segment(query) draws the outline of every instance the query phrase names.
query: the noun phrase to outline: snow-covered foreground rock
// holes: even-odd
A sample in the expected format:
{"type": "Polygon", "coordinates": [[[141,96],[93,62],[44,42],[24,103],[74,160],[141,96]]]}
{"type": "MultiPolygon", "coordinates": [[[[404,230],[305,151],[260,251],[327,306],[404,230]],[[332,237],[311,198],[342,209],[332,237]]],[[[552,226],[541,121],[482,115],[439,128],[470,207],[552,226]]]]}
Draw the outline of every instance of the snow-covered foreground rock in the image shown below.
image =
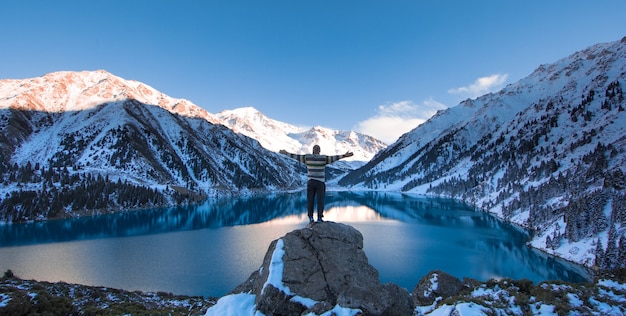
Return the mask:
{"type": "Polygon", "coordinates": [[[381,284],[377,270],[369,264],[363,249],[363,238],[360,232],[350,226],[331,222],[309,224],[306,228],[293,231],[281,238],[272,242],[265,256],[262,266],[233,291],[233,295],[222,298],[217,305],[209,310],[207,315],[222,315],[235,305],[239,311],[259,312],[265,315],[289,315],[333,313],[343,315],[355,315],[361,313],[369,315],[410,315],[414,306],[408,291],[392,283],[381,284]],[[254,310],[249,307],[254,304],[254,310]]]}

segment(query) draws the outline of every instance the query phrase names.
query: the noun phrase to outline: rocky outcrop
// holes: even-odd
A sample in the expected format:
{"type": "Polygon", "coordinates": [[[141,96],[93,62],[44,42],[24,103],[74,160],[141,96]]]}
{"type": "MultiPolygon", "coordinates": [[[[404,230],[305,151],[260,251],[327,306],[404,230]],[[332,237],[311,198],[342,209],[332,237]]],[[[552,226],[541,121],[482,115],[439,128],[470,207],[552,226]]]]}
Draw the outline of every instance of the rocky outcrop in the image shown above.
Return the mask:
{"type": "Polygon", "coordinates": [[[438,299],[447,298],[458,294],[464,287],[463,283],[457,278],[439,270],[435,270],[430,272],[420,280],[413,290],[412,294],[416,304],[420,306],[429,305],[433,304],[438,299]]]}
{"type": "Polygon", "coordinates": [[[338,307],[358,310],[367,315],[412,315],[415,303],[407,290],[392,283],[381,284],[377,270],[369,264],[363,249],[363,237],[359,231],[348,225],[330,222],[310,224],[305,228],[293,231],[281,238],[272,242],[266,254],[261,268],[252,274],[249,279],[235,289],[232,293],[250,293],[256,295],[256,309],[266,315],[280,315],[321,314],[338,307]]]}

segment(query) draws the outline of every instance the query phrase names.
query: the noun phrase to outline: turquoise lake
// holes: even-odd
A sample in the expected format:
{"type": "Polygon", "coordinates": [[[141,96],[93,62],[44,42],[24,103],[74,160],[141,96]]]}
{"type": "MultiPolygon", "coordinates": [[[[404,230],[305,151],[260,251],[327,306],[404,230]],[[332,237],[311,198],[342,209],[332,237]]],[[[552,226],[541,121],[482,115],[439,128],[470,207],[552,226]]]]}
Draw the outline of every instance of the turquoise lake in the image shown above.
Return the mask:
{"type": "MultiPolygon", "coordinates": [[[[271,241],[307,225],[306,200],[303,193],[285,193],[271,195],[213,200],[201,205],[120,213],[64,220],[23,224],[0,225],[0,271],[10,269],[20,278],[54,282],[59,281],[132,290],[168,292],[187,295],[223,296],[247,279],[250,274],[259,268],[271,241]]],[[[491,278],[529,279],[535,282],[554,280],[577,282],[587,281],[590,277],[582,267],[551,256],[526,246],[529,236],[527,232],[455,200],[392,193],[368,192],[327,192],[325,219],[353,226],[363,234],[365,252],[371,265],[378,270],[382,282],[393,282],[411,291],[421,278],[432,270],[442,270],[459,278],[467,277],[485,281],[491,278]]]]}

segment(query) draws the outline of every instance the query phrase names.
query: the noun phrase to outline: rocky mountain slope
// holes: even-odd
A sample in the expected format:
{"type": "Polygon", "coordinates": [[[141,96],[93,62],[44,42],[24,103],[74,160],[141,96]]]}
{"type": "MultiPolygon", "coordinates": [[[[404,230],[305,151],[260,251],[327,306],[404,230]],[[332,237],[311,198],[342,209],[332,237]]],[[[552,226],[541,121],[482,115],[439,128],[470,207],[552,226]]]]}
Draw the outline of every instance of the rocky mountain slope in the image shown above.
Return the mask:
{"type": "Polygon", "coordinates": [[[379,190],[394,190],[451,197],[461,199],[510,221],[535,230],[532,246],[568,259],[601,269],[623,267],[626,261],[626,178],[623,173],[626,168],[626,103],[623,90],[626,80],[626,37],[620,41],[595,45],[551,64],[539,66],[531,75],[495,93],[486,95],[440,112],[374,157],[369,163],[340,180],[339,184],[354,189],[379,190]]]}
{"type": "Polygon", "coordinates": [[[264,149],[257,141],[236,133],[220,124],[216,117],[185,100],[171,98],[141,83],[121,79],[104,71],[78,73],[70,72],[52,73],[40,78],[0,81],[0,172],[4,185],[0,192],[3,197],[0,206],[1,220],[16,221],[62,217],[80,212],[134,208],[183,202],[210,195],[240,193],[271,189],[284,190],[302,186],[302,174],[294,161],[264,149]]]}

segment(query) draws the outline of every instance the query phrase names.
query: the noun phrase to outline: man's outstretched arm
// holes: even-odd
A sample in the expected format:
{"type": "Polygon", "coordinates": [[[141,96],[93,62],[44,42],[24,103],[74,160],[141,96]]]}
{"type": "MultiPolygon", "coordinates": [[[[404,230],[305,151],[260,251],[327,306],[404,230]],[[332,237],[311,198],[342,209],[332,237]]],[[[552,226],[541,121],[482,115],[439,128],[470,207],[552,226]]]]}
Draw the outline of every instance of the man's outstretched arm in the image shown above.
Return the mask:
{"type": "Polygon", "coordinates": [[[353,156],[353,153],[349,151],[342,155],[327,156],[327,163],[329,164],[341,159],[353,156]]]}
{"type": "Polygon", "coordinates": [[[285,150],[281,150],[278,152],[284,155],[289,156],[289,157],[299,161],[300,162],[305,163],[305,155],[302,155],[290,153],[285,150]]]}

